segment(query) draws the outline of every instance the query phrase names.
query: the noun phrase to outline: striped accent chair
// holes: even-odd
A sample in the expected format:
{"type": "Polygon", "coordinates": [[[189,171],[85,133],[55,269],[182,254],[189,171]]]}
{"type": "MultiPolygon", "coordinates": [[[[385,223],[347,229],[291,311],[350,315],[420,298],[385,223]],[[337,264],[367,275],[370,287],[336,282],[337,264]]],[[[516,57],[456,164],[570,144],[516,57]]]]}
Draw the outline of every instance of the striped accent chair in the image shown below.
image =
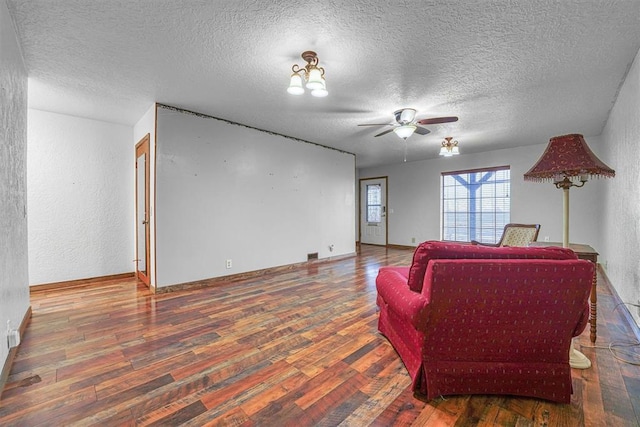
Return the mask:
{"type": "Polygon", "coordinates": [[[482,243],[473,239],[471,243],[475,245],[479,245],[496,247],[507,246],[526,246],[530,243],[536,241],[540,230],[540,224],[524,224],[510,223],[505,225],[502,235],[499,241],[495,244],[487,243],[482,243]]]}

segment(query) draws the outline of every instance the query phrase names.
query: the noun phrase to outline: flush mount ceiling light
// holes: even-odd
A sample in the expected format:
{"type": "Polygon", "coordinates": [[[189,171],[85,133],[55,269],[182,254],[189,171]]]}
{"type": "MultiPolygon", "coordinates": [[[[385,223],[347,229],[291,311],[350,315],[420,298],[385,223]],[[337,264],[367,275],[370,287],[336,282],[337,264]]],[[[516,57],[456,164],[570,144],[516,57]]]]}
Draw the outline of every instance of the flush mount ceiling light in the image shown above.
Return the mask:
{"type": "Polygon", "coordinates": [[[446,137],[442,144],[439,155],[447,157],[453,156],[459,154],[458,141],[452,141],[452,137],[446,137]]]}
{"type": "Polygon", "coordinates": [[[326,84],[324,77],[325,69],[318,66],[319,61],[315,52],[311,51],[305,51],[300,56],[308,63],[302,68],[295,64],[292,67],[292,72],[289,86],[287,92],[293,95],[301,95],[305,92],[304,87],[310,90],[312,95],[316,97],[324,97],[328,95],[326,84]]]}

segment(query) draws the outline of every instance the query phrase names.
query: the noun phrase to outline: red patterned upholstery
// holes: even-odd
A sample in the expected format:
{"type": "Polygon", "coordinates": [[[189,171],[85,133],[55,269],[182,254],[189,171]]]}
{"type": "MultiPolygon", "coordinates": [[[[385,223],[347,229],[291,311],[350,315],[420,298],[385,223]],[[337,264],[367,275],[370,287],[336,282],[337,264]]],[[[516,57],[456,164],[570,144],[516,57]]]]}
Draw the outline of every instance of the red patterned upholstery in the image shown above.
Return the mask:
{"type": "Polygon", "coordinates": [[[491,248],[487,255],[495,255],[500,249],[501,259],[480,257],[478,247],[437,242],[440,256],[427,261],[421,293],[411,290],[408,285],[411,275],[419,268],[385,267],[380,269],[376,282],[380,309],[379,331],[387,337],[402,359],[413,381],[413,390],[432,399],[440,395],[463,394],[498,394],[527,396],[568,403],[572,392],[569,359],[570,340],[584,330],[588,320],[588,301],[594,267],[592,263],[577,259],[573,252],[562,249],[549,251],[545,248],[491,248]],[[445,258],[446,244],[457,257],[450,259],[445,258]],[[468,250],[474,259],[466,259],[459,255],[468,250]],[[511,258],[517,254],[528,258],[511,258]]]}
{"type": "Polygon", "coordinates": [[[416,249],[414,253],[413,260],[409,273],[408,282],[410,288],[416,292],[420,292],[422,288],[422,284],[429,259],[500,259],[523,258],[562,259],[577,259],[576,255],[572,250],[558,247],[510,247],[512,248],[501,247],[471,246],[467,244],[453,243],[437,241],[427,241],[420,244],[416,249]]]}

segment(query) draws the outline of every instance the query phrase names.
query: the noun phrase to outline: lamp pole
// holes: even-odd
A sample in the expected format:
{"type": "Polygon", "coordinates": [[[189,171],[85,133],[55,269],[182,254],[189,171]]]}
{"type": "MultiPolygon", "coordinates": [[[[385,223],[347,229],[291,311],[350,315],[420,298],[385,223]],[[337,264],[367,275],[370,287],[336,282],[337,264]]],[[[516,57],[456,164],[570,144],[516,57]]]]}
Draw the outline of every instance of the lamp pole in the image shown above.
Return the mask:
{"type": "Polygon", "coordinates": [[[563,187],[563,245],[564,249],[569,247],[569,187],[563,187]]]}
{"type": "Polygon", "coordinates": [[[554,182],[556,188],[561,188],[563,191],[563,247],[568,249],[569,245],[569,190],[572,186],[579,187],[583,187],[589,177],[585,175],[580,176],[580,182],[581,183],[577,184],[573,182],[565,175],[563,180],[554,182]]]}

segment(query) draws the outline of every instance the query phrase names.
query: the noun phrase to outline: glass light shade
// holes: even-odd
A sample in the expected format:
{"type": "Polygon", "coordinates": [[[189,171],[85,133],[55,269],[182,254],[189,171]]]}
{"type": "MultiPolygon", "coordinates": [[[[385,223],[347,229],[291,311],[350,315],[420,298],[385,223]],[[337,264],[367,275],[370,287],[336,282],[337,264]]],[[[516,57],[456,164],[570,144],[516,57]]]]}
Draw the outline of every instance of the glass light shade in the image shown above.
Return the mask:
{"type": "Polygon", "coordinates": [[[459,153],[459,149],[457,145],[453,147],[452,146],[451,154],[454,155],[458,155],[459,153]]]}
{"type": "Polygon", "coordinates": [[[307,79],[306,87],[311,90],[322,89],[323,85],[322,80],[322,74],[319,69],[314,67],[315,68],[311,68],[308,74],[308,81],[307,79]]]}
{"type": "Polygon", "coordinates": [[[449,157],[453,155],[449,149],[445,146],[442,146],[440,150],[439,155],[447,157],[449,157]]]}
{"type": "Polygon", "coordinates": [[[304,89],[302,83],[302,78],[299,74],[295,73],[294,72],[291,76],[289,86],[287,90],[288,93],[294,95],[300,95],[304,93],[304,89]]]}
{"type": "Polygon", "coordinates": [[[415,117],[416,111],[415,109],[407,108],[402,110],[401,109],[400,120],[401,122],[408,123],[413,121],[415,117]]]}
{"type": "Polygon", "coordinates": [[[410,124],[406,124],[395,128],[394,131],[399,137],[405,139],[409,137],[413,134],[417,127],[414,125],[410,124]]]}
{"type": "Polygon", "coordinates": [[[326,82],[324,78],[322,76],[321,80],[322,84],[322,87],[318,89],[311,90],[311,94],[316,97],[325,97],[329,94],[326,88],[326,82]]]}

